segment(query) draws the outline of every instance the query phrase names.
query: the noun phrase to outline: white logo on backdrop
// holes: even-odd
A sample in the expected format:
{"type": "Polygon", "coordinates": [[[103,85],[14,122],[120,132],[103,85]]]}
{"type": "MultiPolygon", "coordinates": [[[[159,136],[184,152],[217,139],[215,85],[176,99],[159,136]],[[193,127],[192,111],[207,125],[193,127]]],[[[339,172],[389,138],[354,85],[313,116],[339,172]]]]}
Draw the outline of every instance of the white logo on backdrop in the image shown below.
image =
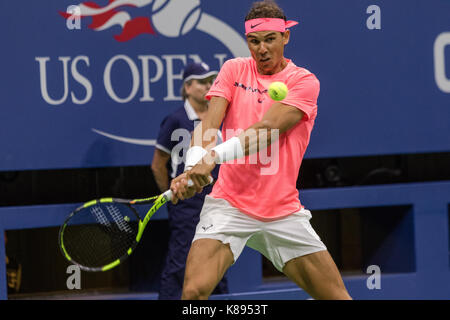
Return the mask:
{"type": "MultiPolygon", "coordinates": [[[[74,24],[71,19],[78,23],[78,27],[73,29],[80,29],[79,20],[86,17],[92,17],[93,21],[89,28],[95,31],[102,31],[118,25],[121,27],[122,33],[113,37],[118,41],[123,42],[130,40],[138,35],[147,34],[151,37],[157,33],[169,38],[175,38],[186,35],[193,30],[198,30],[218,40],[229,50],[234,57],[243,56],[249,56],[248,48],[243,37],[226,23],[215,17],[202,11],[200,0],[112,0],[106,6],[102,7],[93,2],[86,2],[78,5],[75,11],[72,5],[67,13],[60,14],[68,20],[68,25],[74,24]],[[149,17],[133,17],[127,12],[119,8],[126,6],[139,8],[151,6],[149,17]]],[[[105,69],[104,78],[105,88],[109,96],[118,103],[127,103],[134,97],[139,87],[139,72],[133,61],[128,56],[118,55],[111,59],[105,69]],[[133,78],[133,84],[130,96],[123,98],[118,97],[111,85],[110,73],[113,63],[119,60],[125,61],[129,65],[133,78]]],[[[68,57],[61,57],[60,60],[64,63],[65,77],[64,87],[65,93],[61,99],[52,100],[47,92],[45,65],[49,57],[36,57],[40,65],[41,77],[41,89],[42,95],[47,102],[54,105],[63,103],[67,98],[68,94],[67,81],[68,57]]],[[[114,140],[132,144],[151,146],[156,144],[155,139],[139,139],[121,136],[93,128],[93,132],[114,140]]],[[[79,82],[84,84],[87,92],[85,99],[77,99],[72,92],[72,102],[79,104],[85,103],[92,97],[92,87],[86,79],[79,76],[79,82]]],[[[168,101],[179,100],[174,94],[173,79],[180,79],[180,75],[173,75],[167,82],[169,95],[163,99],[168,101]]],[[[158,66],[158,59],[153,56],[138,56],[143,65],[143,77],[148,76],[146,69],[150,60],[158,66]]],[[[153,101],[154,99],[150,96],[148,84],[143,83],[144,96],[139,101],[153,101]]],[[[169,70],[174,57],[181,58],[186,64],[186,56],[177,55],[172,57],[166,55],[162,58],[166,60],[169,70]]],[[[76,71],[76,62],[81,60],[89,66],[89,58],[84,56],[75,59],[71,66],[71,71],[76,71]]],[[[220,64],[223,63],[224,55],[215,54],[220,64]]],[[[200,60],[197,55],[189,55],[196,63],[200,60]]]]}
{"type": "Polygon", "coordinates": [[[447,77],[446,72],[446,66],[445,53],[446,47],[450,46],[450,32],[444,32],[439,34],[435,40],[434,45],[434,73],[435,81],[438,87],[442,92],[446,93],[450,93],[450,78],[447,77]]]}
{"type": "MultiPolygon", "coordinates": [[[[200,7],[200,0],[158,0],[153,2],[152,13],[152,19],[153,25],[158,32],[163,35],[170,38],[176,38],[186,34],[194,29],[201,31],[208,34],[222,43],[230,50],[231,54],[236,57],[249,55],[247,44],[240,34],[224,22],[202,11],[200,7]]],[[[120,136],[109,133],[96,129],[91,130],[108,138],[127,143],[141,145],[154,146],[157,140],[151,139],[139,139],[120,136]]],[[[150,4],[152,0],[137,1],[141,6],[150,4]]],[[[107,28],[119,23],[122,27],[126,23],[122,22],[108,23],[107,28]]],[[[113,9],[114,2],[107,6],[113,9]]],[[[82,16],[84,8],[81,8],[82,16]]],[[[90,14],[94,13],[89,9],[90,14]]],[[[131,17],[127,17],[127,22],[131,17]]],[[[105,8],[102,12],[106,12],[105,8]]]]}

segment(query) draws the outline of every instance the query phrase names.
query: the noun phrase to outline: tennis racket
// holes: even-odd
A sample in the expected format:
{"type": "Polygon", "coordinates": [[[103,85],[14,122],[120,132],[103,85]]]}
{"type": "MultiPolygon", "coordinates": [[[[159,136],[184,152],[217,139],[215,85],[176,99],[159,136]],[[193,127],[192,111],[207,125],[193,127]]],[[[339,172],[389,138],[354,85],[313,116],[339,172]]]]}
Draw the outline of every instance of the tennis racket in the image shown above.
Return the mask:
{"type": "MultiPolygon", "coordinates": [[[[87,202],[70,213],[60,228],[59,233],[59,245],[63,255],[70,262],[78,266],[85,271],[96,272],[109,270],[119,265],[129,257],[139,243],[143,233],[150,219],[159,208],[172,199],[172,191],[168,190],[160,195],[148,198],[130,200],[114,198],[103,198],[87,202]],[[142,221],[134,205],[145,205],[152,204],[142,221]]],[[[189,179],[188,187],[194,184],[189,179]]],[[[210,184],[213,178],[210,177],[210,184]]]]}

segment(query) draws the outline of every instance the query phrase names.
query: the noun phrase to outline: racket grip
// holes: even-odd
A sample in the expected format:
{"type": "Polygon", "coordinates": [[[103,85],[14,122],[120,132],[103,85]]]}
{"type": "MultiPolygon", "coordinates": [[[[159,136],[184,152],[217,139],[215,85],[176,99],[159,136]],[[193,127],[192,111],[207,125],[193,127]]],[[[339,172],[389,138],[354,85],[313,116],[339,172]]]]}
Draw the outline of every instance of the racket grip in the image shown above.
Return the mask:
{"type": "MultiPolygon", "coordinates": [[[[173,193],[170,189],[163,193],[163,197],[168,201],[171,201],[173,196],[173,193]]],[[[192,180],[190,178],[187,183],[188,187],[192,187],[194,184],[192,180]]],[[[212,176],[209,176],[209,181],[208,185],[212,183],[214,180],[212,176]]]]}

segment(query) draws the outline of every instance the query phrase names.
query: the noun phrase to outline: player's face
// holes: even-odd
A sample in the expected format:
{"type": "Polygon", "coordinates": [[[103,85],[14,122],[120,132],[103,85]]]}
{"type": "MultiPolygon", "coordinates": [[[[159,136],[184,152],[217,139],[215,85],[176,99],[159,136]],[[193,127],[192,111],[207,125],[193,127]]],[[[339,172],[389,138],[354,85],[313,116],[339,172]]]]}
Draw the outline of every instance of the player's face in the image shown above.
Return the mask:
{"type": "Polygon", "coordinates": [[[207,101],[205,97],[209,90],[210,89],[215,77],[207,77],[209,78],[201,79],[194,79],[190,84],[186,84],[186,85],[185,89],[188,96],[190,98],[194,100],[199,103],[206,103],[207,101]]]}
{"type": "Polygon", "coordinates": [[[286,64],[284,57],[284,46],[289,42],[289,30],[286,30],[283,34],[275,31],[262,31],[250,33],[247,36],[247,43],[252,56],[255,60],[257,64],[258,72],[265,75],[275,74],[283,69],[286,64]]]}

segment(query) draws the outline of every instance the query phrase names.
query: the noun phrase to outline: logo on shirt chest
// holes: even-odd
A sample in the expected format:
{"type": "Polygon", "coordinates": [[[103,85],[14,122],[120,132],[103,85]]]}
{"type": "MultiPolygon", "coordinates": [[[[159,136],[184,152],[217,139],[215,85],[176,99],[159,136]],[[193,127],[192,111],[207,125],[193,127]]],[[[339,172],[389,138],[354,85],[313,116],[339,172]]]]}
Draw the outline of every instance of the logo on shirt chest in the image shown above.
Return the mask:
{"type": "Polygon", "coordinates": [[[260,94],[259,95],[257,98],[258,103],[263,103],[263,102],[265,99],[266,98],[264,94],[268,92],[267,88],[262,90],[257,88],[253,88],[250,86],[245,85],[241,83],[235,82],[234,85],[235,87],[244,89],[244,90],[248,92],[260,94]]]}

